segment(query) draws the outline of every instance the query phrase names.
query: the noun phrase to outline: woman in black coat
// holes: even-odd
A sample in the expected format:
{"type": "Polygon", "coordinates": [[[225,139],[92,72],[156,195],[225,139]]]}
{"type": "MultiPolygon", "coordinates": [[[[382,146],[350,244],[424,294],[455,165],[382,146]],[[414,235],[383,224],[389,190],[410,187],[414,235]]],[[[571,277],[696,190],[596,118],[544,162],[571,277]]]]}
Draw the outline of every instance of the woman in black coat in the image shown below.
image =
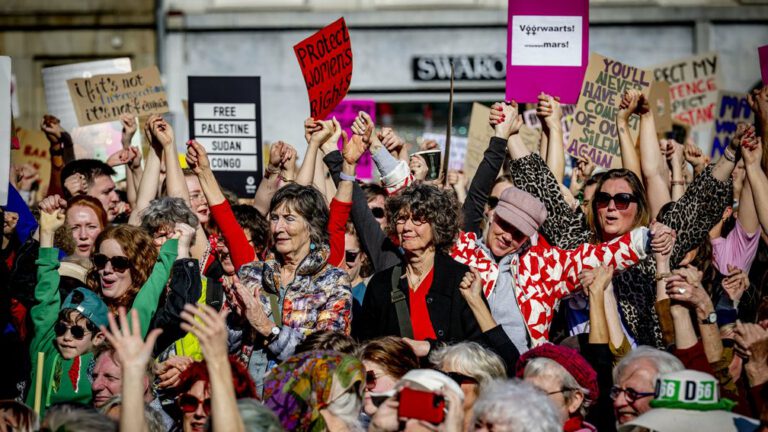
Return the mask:
{"type": "Polygon", "coordinates": [[[420,184],[409,187],[396,196],[389,198],[387,209],[390,231],[395,234],[403,251],[402,264],[376,273],[368,284],[361,315],[355,318],[359,336],[365,340],[390,335],[406,337],[418,355],[425,356],[436,343],[452,343],[468,340],[481,340],[482,333],[473,314],[458,288],[469,267],[454,261],[448,253],[459,230],[460,222],[459,207],[451,193],[433,186],[420,184]]]}

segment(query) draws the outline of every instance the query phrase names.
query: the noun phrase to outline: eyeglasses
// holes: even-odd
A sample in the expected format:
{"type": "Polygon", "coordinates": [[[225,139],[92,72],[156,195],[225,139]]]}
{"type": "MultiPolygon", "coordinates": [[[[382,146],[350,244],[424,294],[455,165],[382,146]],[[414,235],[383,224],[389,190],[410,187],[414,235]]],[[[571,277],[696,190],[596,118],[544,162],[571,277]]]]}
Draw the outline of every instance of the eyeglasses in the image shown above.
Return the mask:
{"type": "Polygon", "coordinates": [[[652,392],[639,392],[634,389],[630,387],[624,388],[615,385],[611,387],[610,393],[610,397],[613,401],[617,399],[621,393],[625,393],[627,401],[630,403],[633,403],[638,400],[642,398],[653,396],[656,393],[652,392]]]}
{"type": "Polygon", "coordinates": [[[399,225],[403,225],[409,220],[411,220],[412,224],[416,226],[420,226],[427,222],[426,218],[414,218],[412,215],[408,216],[403,215],[403,216],[398,217],[396,220],[396,224],[399,225]]]}
{"type": "Polygon", "coordinates": [[[487,203],[489,209],[493,210],[498,205],[499,201],[499,197],[489,196],[487,203]]]}
{"type": "Polygon", "coordinates": [[[377,376],[375,372],[372,370],[368,370],[370,371],[366,371],[366,375],[365,386],[366,390],[371,391],[376,387],[377,381],[377,379],[381,376],[377,376]]]}
{"type": "Polygon", "coordinates": [[[61,336],[65,334],[69,330],[73,338],[77,340],[82,340],[86,334],[91,333],[85,327],[77,325],[70,326],[59,321],[55,324],[54,329],[56,336],[61,336]]]}
{"type": "Polygon", "coordinates": [[[97,269],[100,270],[105,268],[107,263],[111,263],[113,270],[121,273],[125,271],[131,267],[130,261],[127,257],[121,256],[115,256],[110,258],[103,254],[98,253],[93,255],[92,260],[97,269]]]}
{"type": "Polygon", "coordinates": [[[385,217],[385,211],[383,208],[379,207],[370,207],[370,209],[375,219],[381,219],[385,217]]]}
{"type": "Polygon", "coordinates": [[[464,384],[476,384],[479,382],[475,378],[460,373],[454,372],[442,372],[449,377],[459,385],[464,384]]]}
{"type": "Polygon", "coordinates": [[[356,261],[360,253],[360,251],[354,251],[346,250],[345,253],[345,261],[348,263],[352,263],[356,261]]]}
{"type": "Polygon", "coordinates": [[[211,399],[209,398],[201,400],[194,396],[189,394],[186,394],[179,397],[178,401],[178,405],[181,411],[185,413],[194,413],[202,403],[203,409],[206,415],[210,415],[211,409],[211,399]]]}
{"type": "Polygon", "coordinates": [[[629,193],[620,193],[613,195],[603,192],[599,192],[595,194],[594,199],[598,208],[606,208],[612,200],[614,203],[617,210],[626,210],[632,202],[636,203],[640,200],[634,195],[629,193]]]}

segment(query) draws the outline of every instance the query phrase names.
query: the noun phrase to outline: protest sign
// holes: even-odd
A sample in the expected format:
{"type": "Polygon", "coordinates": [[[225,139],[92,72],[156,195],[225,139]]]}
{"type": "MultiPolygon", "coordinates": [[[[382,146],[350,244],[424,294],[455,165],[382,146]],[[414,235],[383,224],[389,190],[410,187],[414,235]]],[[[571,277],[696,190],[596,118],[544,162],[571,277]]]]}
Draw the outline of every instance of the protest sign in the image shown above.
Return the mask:
{"type": "Polygon", "coordinates": [[[112,121],[118,121],[122,115],[143,116],[168,112],[168,102],[157,67],[154,66],[137,71],[121,74],[112,74],[98,75],[87,78],[68,79],[67,83],[78,120],[79,125],[83,126],[112,121]]]}
{"type": "MultiPolygon", "coordinates": [[[[468,138],[451,135],[450,154],[448,168],[450,170],[462,170],[467,150],[468,138]]],[[[432,140],[438,143],[441,152],[445,152],[446,140],[446,134],[428,133],[422,133],[422,140],[432,140]]]]}
{"type": "Polygon", "coordinates": [[[764,86],[768,84],[768,45],[758,47],[759,65],[760,63],[762,81],[764,86]]]}
{"type": "Polygon", "coordinates": [[[211,168],[222,187],[237,193],[238,197],[249,198],[254,195],[262,176],[261,134],[260,77],[227,77],[188,77],[189,117],[189,135],[191,139],[196,139],[208,152],[211,168]]]}
{"type": "Polygon", "coordinates": [[[589,0],[551,0],[544,2],[537,0],[509,0],[508,14],[507,64],[506,99],[534,103],[541,91],[561,98],[562,103],[576,103],[588,60],[589,40],[589,0]]]}
{"type": "Polygon", "coordinates": [[[651,86],[648,101],[651,110],[653,114],[657,133],[662,134],[672,130],[671,102],[669,90],[669,84],[665,81],[654,81],[651,86]]]}
{"type": "Polygon", "coordinates": [[[427,172],[426,176],[423,180],[430,181],[436,180],[440,177],[441,171],[441,150],[434,149],[432,150],[426,150],[417,152],[412,154],[411,157],[419,156],[423,158],[426,164],[427,168],[427,172]]]}
{"type": "Polygon", "coordinates": [[[336,21],[294,46],[294,50],[299,62],[309,95],[311,117],[323,119],[341,102],[347,93],[351,82],[353,61],[350,38],[346,24],[343,17],[336,21]]]}
{"type": "Polygon", "coordinates": [[[735,92],[720,91],[719,94],[715,112],[715,119],[713,127],[713,132],[712,155],[713,159],[720,156],[730,143],[731,138],[736,130],[738,123],[743,122],[753,124],[753,113],[747,101],[746,94],[735,92]]]}
{"type": "MultiPolygon", "coordinates": [[[[592,52],[576,110],[567,148],[568,153],[576,157],[589,157],[597,167],[612,168],[621,167],[619,131],[616,122],[616,113],[626,90],[635,89],[641,91],[647,98],[653,78],[650,72],[597,54],[592,52]]],[[[633,134],[639,129],[639,117],[633,114],[628,124],[633,134]]]]}
{"type": "Polygon", "coordinates": [[[106,74],[126,73],[131,71],[131,63],[129,57],[56,66],[42,69],[44,88],[47,108],[47,112],[59,118],[63,129],[67,130],[73,138],[77,159],[90,158],[106,160],[109,155],[121,149],[121,135],[122,127],[120,122],[116,121],[79,127],[74,105],[70,96],[67,80],[75,78],[89,78],[95,75],[106,74]]]}
{"type": "MultiPolygon", "coordinates": [[[[349,137],[352,137],[351,126],[360,111],[368,113],[375,125],[376,119],[376,103],[372,100],[357,100],[343,99],[326,118],[327,120],[335,117],[349,137]]],[[[373,177],[373,167],[370,153],[365,152],[358,162],[356,176],[362,180],[371,180],[373,177]]],[[[341,138],[338,143],[339,150],[343,147],[341,138]]]]}
{"type": "Polygon", "coordinates": [[[469,181],[474,175],[479,165],[483,158],[484,153],[490,142],[490,138],[494,136],[494,132],[489,123],[490,108],[480,103],[474,102],[472,107],[468,132],[466,151],[464,161],[464,174],[469,181]]]}
{"type": "Polygon", "coordinates": [[[714,120],[714,112],[720,86],[718,58],[716,53],[708,53],[671,62],[654,67],[653,72],[656,80],[669,82],[670,88],[671,109],[673,118],[679,121],[690,125],[692,137],[707,155],[712,156],[711,139],[712,127],[714,120]]]}
{"type": "Polygon", "coordinates": [[[0,144],[0,175],[0,205],[6,205],[8,199],[10,171],[11,128],[11,121],[12,117],[11,108],[11,95],[12,77],[11,58],[7,56],[0,56],[0,144]]]}
{"type": "Polygon", "coordinates": [[[14,131],[20,144],[20,148],[12,150],[10,156],[11,164],[16,167],[21,167],[28,164],[35,168],[39,177],[38,190],[33,192],[35,202],[45,198],[48,187],[51,170],[50,155],[49,151],[50,145],[44,133],[38,129],[34,130],[23,129],[19,127],[14,131]]]}

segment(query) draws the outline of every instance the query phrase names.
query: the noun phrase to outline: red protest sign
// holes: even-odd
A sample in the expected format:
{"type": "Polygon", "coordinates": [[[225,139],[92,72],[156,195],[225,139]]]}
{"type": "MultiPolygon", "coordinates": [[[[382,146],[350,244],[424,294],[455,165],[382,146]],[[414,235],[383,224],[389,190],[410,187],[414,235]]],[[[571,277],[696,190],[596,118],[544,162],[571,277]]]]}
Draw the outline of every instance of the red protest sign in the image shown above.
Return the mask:
{"type": "Polygon", "coordinates": [[[346,95],[351,82],[352,72],[352,53],[349,32],[343,17],[294,46],[294,50],[299,62],[307,87],[310,103],[311,117],[323,119],[331,112],[346,95]]]}

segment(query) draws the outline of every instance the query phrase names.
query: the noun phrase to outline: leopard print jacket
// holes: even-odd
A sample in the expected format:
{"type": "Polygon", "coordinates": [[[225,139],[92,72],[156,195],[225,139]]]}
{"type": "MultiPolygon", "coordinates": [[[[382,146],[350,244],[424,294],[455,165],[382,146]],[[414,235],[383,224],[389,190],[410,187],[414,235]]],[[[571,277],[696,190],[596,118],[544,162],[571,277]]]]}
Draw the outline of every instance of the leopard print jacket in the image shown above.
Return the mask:
{"type": "MultiPolygon", "coordinates": [[[[539,198],[546,206],[548,217],[539,230],[551,244],[566,249],[573,249],[584,243],[594,242],[594,236],[581,209],[572,210],[562,196],[559,184],[539,154],[532,154],[523,158],[512,161],[510,170],[515,186],[539,198]]],[[[712,164],[694,180],[681,199],[673,204],[661,222],[677,231],[677,239],[671,257],[671,267],[675,268],[687,252],[698,246],[721,217],[725,207],[731,203],[732,191],[732,180],[722,182],[711,176],[712,164]]],[[[613,284],[624,325],[638,345],[648,345],[663,348],[660,326],[654,307],[656,286],[655,278],[656,266],[654,256],[650,255],[636,266],[614,276],[613,284]]]]}

